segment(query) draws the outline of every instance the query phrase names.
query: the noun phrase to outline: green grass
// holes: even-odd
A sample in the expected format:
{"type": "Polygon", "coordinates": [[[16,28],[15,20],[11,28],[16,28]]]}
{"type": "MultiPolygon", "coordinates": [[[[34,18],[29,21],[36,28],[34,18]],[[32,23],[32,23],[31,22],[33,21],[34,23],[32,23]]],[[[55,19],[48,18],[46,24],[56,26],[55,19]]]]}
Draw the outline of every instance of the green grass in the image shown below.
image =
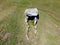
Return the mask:
{"type": "MultiPolygon", "coordinates": [[[[27,0],[0,0],[1,11],[0,15],[1,13],[0,17],[4,16],[6,17],[3,17],[1,21],[0,22],[0,30],[4,30],[6,31],[1,34],[3,35],[8,32],[11,33],[10,39],[9,37],[8,39],[6,42],[2,41],[2,39],[0,36],[0,45],[60,45],[60,40],[59,42],[60,38],[60,35],[59,37],[60,33],[60,1],[58,0],[29,0],[31,1],[27,0]],[[38,33],[37,38],[38,39],[32,38],[35,40],[31,41],[33,39],[28,40],[30,41],[26,40],[25,34],[25,30],[26,26],[24,22],[25,17],[24,12],[25,9],[30,7],[35,7],[39,9],[39,15],[40,13],[39,18],[40,16],[37,26],[38,33]],[[10,10],[11,10],[13,11],[9,13],[10,10]],[[36,41],[37,44],[35,44],[36,41]],[[11,8],[12,7],[14,8],[11,8]]],[[[32,34],[30,36],[34,37],[33,36],[33,33],[31,32],[33,31],[30,31],[32,34]]],[[[32,23],[33,25],[33,20],[32,23]]]]}

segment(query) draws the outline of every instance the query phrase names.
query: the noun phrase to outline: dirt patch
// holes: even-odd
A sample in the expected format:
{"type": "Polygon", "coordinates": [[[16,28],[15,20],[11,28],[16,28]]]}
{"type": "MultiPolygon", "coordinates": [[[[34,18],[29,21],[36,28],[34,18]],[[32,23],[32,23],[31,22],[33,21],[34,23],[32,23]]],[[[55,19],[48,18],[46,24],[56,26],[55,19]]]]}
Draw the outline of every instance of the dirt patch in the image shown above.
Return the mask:
{"type": "Polygon", "coordinates": [[[9,37],[11,37],[11,34],[9,33],[7,33],[3,36],[2,41],[4,41],[4,42],[8,40],[9,37]]]}

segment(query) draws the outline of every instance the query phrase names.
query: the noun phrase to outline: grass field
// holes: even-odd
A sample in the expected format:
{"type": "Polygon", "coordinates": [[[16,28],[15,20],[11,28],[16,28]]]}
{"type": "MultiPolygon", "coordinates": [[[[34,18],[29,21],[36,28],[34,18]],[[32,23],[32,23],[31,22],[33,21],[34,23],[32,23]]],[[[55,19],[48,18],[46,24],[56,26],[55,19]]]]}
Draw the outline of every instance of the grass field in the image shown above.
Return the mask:
{"type": "Polygon", "coordinates": [[[60,0],[0,0],[0,45],[60,45],[60,0]],[[32,8],[30,7],[34,7],[38,8],[39,12],[39,18],[40,16],[37,26],[37,30],[38,32],[35,38],[34,35],[32,28],[29,33],[30,35],[30,40],[27,40],[25,36],[25,30],[26,26],[24,22],[25,17],[24,12],[25,9],[28,8],[32,8]]]}

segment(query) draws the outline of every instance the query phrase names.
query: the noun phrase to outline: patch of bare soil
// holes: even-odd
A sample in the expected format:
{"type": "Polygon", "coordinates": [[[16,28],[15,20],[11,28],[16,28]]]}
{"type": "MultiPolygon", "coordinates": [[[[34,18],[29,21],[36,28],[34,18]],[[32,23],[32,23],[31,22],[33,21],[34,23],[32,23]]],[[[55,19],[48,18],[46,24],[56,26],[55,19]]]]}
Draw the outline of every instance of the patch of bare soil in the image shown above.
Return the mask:
{"type": "Polygon", "coordinates": [[[11,34],[9,33],[7,33],[3,36],[2,41],[4,41],[4,42],[8,40],[9,37],[11,37],[11,34]]]}
{"type": "Polygon", "coordinates": [[[5,42],[11,37],[11,33],[7,32],[6,31],[1,29],[0,32],[0,39],[4,42],[5,42]]]}

